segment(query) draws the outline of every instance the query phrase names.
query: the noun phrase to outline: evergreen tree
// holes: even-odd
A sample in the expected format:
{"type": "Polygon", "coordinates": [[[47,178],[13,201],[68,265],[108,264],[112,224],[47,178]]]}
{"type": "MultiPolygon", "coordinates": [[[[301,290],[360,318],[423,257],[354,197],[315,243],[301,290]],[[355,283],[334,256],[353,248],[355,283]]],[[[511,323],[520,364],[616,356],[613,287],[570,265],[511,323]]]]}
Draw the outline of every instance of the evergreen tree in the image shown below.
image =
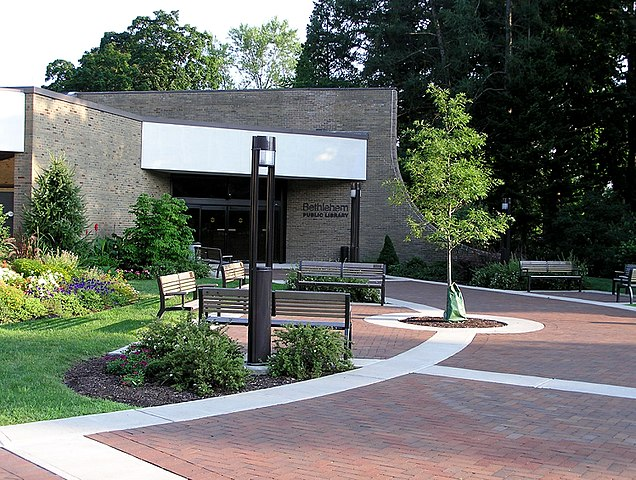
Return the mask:
{"type": "Polygon", "coordinates": [[[80,188],[74,181],[74,173],[67,164],[64,153],[57,155],[50,154],[51,163],[36,180],[36,185],[31,194],[31,198],[24,211],[23,229],[27,235],[37,235],[40,247],[56,250],[74,251],[78,246],[86,229],[85,205],[80,188]]]}

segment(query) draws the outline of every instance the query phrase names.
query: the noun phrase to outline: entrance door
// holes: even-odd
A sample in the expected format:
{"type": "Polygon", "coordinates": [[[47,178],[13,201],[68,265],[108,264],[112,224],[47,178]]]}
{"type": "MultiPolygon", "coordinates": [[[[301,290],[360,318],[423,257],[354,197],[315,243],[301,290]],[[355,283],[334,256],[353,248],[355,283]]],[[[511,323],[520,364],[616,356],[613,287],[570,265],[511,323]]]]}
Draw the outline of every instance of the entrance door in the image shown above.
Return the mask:
{"type": "MultiPolygon", "coordinates": [[[[191,217],[188,225],[195,230],[195,241],[200,242],[203,247],[211,247],[220,248],[224,255],[232,255],[234,259],[247,261],[249,257],[250,227],[250,207],[240,205],[209,206],[190,206],[187,212],[191,217]]],[[[282,257],[282,240],[284,236],[282,230],[282,212],[279,204],[275,209],[274,229],[275,233],[274,246],[274,261],[279,261],[282,257]]],[[[259,261],[265,261],[265,221],[266,215],[264,207],[259,209],[259,228],[258,241],[259,261]]]]}

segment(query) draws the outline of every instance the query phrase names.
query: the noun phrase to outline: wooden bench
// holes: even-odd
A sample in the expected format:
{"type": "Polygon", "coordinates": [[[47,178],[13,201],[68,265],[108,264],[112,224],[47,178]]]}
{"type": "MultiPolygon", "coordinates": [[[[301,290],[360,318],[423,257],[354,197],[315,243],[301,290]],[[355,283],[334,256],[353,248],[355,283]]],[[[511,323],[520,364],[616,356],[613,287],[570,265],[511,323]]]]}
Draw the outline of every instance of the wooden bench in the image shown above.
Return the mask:
{"type": "Polygon", "coordinates": [[[245,274],[245,268],[243,262],[233,262],[221,266],[221,270],[222,278],[222,285],[225,289],[229,283],[233,281],[238,281],[238,286],[240,289],[243,285],[246,277],[245,274]]]}
{"type": "Polygon", "coordinates": [[[227,264],[232,262],[233,255],[223,255],[222,250],[219,248],[196,246],[195,249],[195,254],[196,258],[210,265],[211,267],[216,266],[215,278],[218,277],[223,265],[227,264]]]}
{"type": "MultiPolygon", "coordinates": [[[[308,325],[318,327],[326,327],[343,331],[347,343],[350,347],[352,339],[350,294],[338,292],[307,292],[284,290],[272,291],[272,310],[271,327],[283,327],[289,325],[308,325]]],[[[237,325],[248,326],[249,300],[249,291],[242,289],[232,289],[216,287],[201,286],[198,293],[199,301],[199,319],[218,324],[237,325]]]]}
{"type": "Polygon", "coordinates": [[[578,280],[578,288],[580,292],[582,288],[582,276],[579,272],[578,268],[570,261],[532,261],[522,260],[520,263],[520,275],[527,278],[527,291],[531,292],[531,280],[536,278],[549,279],[573,279],[578,280]]]}
{"type": "Polygon", "coordinates": [[[627,277],[632,269],[636,268],[636,264],[626,264],[623,271],[614,271],[614,277],[612,280],[612,294],[615,294],[617,285],[625,281],[627,277]]]}
{"type": "Polygon", "coordinates": [[[619,302],[620,298],[621,289],[624,288],[629,295],[629,304],[635,303],[633,301],[633,287],[636,286],[636,267],[633,268],[631,268],[627,274],[619,280],[615,286],[616,288],[616,301],[619,302]]]}
{"type": "Polygon", "coordinates": [[[386,268],[384,264],[341,262],[301,261],[297,272],[298,278],[298,289],[301,290],[308,286],[320,286],[330,288],[372,288],[380,290],[380,304],[384,306],[385,300],[386,268]],[[337,277],[340,281],[331,280],[325,277],[337,277]],[[349,281],[347,280],[357,280],[360,282],[349,281]]]}
{"type": "Polygon", "coordinates": [[[160,319],[166,310],[187,310],[191,311],[198,308],[197,287],[195,275],[192,271],[160,276],[157,279],[160,297],[160,308],[156,318],[160,319]],[[180,296],[181,300],[180,305],[166,306],[166,300],[171,297],[180,296]],[[185,300],[186,296],[191,293],[193,294],[193,300],[186,302],[185,300]]]}

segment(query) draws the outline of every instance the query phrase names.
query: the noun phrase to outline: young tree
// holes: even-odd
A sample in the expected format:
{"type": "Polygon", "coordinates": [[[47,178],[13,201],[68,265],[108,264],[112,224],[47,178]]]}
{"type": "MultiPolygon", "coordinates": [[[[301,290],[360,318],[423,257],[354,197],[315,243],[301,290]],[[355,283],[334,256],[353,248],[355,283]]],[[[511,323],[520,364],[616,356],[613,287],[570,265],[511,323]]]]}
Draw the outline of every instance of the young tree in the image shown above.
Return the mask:
{"type": "MultiPolygon", "coordinates": [[[[427,90],[438,112],[432,125],[418,120],[414,127],[406,132],[412,146],[408,149],[403,165],[412,179],[408,187],[396,179],[393,183],[395,190],[391,198],[393,202],[400,203],[410,199],[423,215],[420,219],[411,217],[407,220],[413,236],[417,238],[425,237],[447,252],[447,283],[450,297],[456,288],[452,280],[452,251],[461,244],[473,242],[485,242],[495,238],[505,231],[510,219],[501,213],[494,217],[476,203],[486,198],[490,190],[501,182],[493,178],[491,171],[485,164],[483,152],[486,136],[469,127],[471,116],[465,111],[468,101],[463,93],[452,97],[448,91],[431,84],[427,90]]],[[[457,320],[447,304],[444,316],[445,320],[457,320]]]]}
{"type": "Polygon", "coordinates": [[[301,49],[296,30],[290,29],[287,20],[280,21],[276,17],[259,27],[253,27],[243,24],[229,31],[229,36],[231,40],[230,50],[235,60],[234,66],[242,77],[239,87],[263,89],[287,87],[292,85],[295,69],[301,49]]]}
{"type": "Polygon", "coordinates": [[[74,173],[66,163],[65,154],[56,155],[50,154],[51,161],[50,166],[37,177],[30,201],[27,205],[24,212],[23,229],[27,235],[36,235],[41,247],[70,251],[74,251],[82,239],[87,223],[85,215],[85,205],[80,188],[74,181],[74,173]]]}

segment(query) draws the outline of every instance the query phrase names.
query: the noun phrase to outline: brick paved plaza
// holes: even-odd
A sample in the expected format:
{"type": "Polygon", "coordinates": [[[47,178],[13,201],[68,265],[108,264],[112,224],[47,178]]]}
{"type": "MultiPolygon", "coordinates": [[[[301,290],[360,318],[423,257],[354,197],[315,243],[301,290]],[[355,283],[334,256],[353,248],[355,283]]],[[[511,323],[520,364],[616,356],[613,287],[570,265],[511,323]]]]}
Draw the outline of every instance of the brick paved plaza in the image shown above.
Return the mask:
{"type": "MultiPolygon", "coordinates": [[[[569,294],[577,301],[562,301],[558,295],[523,295],[463,288],[469,313],[523,318],[543,323],[544,329],[527,333],[477,334],[466,348],[434,365],[417,365],[418,356],[438,337],[434,331],[401,329],[371,324],[364,318],[385,313],[414,313],[403,305],[354,305],[354,357],[385,360],[387,370],[411,361],[404,373],[380,377],[381,368],[371,371],[357,389],[347,386],[327,395],[313,394],[295,399],[283,389],[268,393],[270,397],[281,395],[281,402],[237,411],[192,405],[208,413],[187,419],[189,412],[180,411],[182,421],[162,417],[158,422],[102,429],[92,424],[81,437],[81,442],[116,449],[121,458],[142,464],[150,473],[133,475],[137,478],[327,479],[331,478],[496,479],[636,479],[636,310],[614,308],[613,297],[586,292],[569,294]]],[[[56,473],[50,473],[4,449],[0,449],[0,479],[113,478],[97,457],[76,459],[91,464],[72,473],[27,442],[30,425],[0,428],[0,437],[11,450],[56,473]]],[[[410,281],[390,281],[387,293],[388,298],[441,308],[445,300],[443,285],[410,281]]],[[[305,383],[307,390],[314,391],[320,383],[305,383]]],[[[232,334],[243,340],[244,328],[232,334]]],[[[171,410],[154,410],[157,417],[171,410]]]]}

